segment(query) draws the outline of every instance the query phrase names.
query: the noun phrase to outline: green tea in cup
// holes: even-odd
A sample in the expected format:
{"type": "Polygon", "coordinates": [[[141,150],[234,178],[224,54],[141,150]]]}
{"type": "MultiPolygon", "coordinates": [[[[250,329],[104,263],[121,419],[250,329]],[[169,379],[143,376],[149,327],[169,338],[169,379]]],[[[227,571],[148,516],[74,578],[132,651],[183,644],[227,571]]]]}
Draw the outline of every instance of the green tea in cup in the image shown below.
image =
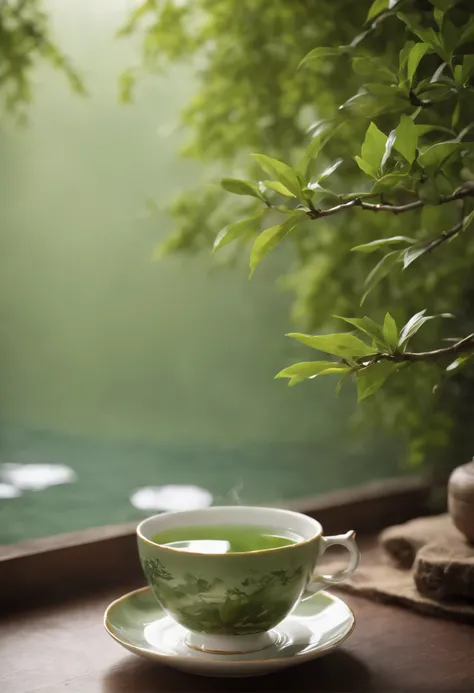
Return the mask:
{"type": "Polygon", "coordinates": [[[152,541],[165,547],[194,553],[213,554],[238,553],[259,551],[279,548],[297,543],[303,538],[292,531],[266,526],[240,525],[199,525],[195,526],[177,527],[159,532],[152,537],[152,541]]]}
{"type": "Polygon", "coordinates": [[[276,636],[273,630],[305,596],[341,581],[355,570],[360,556],[352,533],[324,538],[321,525],[312,518],[285,509],[242,507],[214,507],[198,510],[159,514],[145,520],[137,527],[139,556],[144,573],[153,593],[168,615],[188,631],[186,641],[189,647],[207,652],[224,653],[256,651],[272,644],[276,636]],[[333,575],[321,576],[316,569],[318,560],[328,546],[340,543],[350,551],[350,559],[347,568],[333,575]]]}

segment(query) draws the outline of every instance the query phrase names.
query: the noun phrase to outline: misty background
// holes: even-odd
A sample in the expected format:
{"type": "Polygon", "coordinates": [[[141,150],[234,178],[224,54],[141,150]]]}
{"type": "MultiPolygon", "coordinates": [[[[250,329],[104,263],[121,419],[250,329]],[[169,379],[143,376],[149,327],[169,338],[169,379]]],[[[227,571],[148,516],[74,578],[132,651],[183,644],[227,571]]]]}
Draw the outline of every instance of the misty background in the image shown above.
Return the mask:
{"type": "Polygon", "coordinates": [[[0,134],[0,248],[0,543],[139,518],[153,507],[136,507],[129,498],[139,489],[170,484],[195,485],[210,492],[215,502],[276,502],[398,474],[400,445],[395,441],[353,432],[350,419],[355,407],[354,392],[348,387],[337,399],[331,378],[289,389],[273,376],[302,352],[282,336],[293,328],[288,315],[289,298],[273,287],[278,264],[289,260],[277,252],[259,267],[251,283],[244,263],[232,271],[214,271],[211,256],[153,261],[153,249],[171,228],[163,208],[183,186],[198,183],[206,172],[196,163],[178,156],[187,133],[179,126],[179,112],[193,94],[194,65],[175,66],[140,83],[134,105],[122,106],[117,98],[120,71],[140,62],[140,44],[113,38],[132,4],[110,0],[50,0],[44,4],[51,11],[57,40],[82,73],[90,96],[83,99],[71,93],[61,75],[39,67],[26,129],[6,120],[0,134]],[[36,469],[37,483],[29,482],[23,465],[44,465],[36,469]],[[54,477],[56,465],[70,469],[72,474],[54,477]],[[147,199],[154,199],[159,209],[147,209],[147,199]]]}

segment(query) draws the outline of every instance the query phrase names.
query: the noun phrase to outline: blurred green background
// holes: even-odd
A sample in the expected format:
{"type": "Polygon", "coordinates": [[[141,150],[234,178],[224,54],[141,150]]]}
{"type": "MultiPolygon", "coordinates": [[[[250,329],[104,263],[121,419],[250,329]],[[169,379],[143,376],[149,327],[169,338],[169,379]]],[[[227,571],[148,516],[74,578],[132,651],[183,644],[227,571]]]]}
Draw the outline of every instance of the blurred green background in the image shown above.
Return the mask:
{"type": "Polygon", "coordinates": [[[393,475],[399,471],[400,445],[394,440],[352,433],[349,419],[356,405],[351,390],[336,398],[331,380],[290,389],[272,376],[295,358],[298,348],[280,336],[291,329],[287,297],[275,290],[274,281],[281,258],[276,252],[249,283],[246,270],[211,272],[212,258],[152,260],[154,246],[169,230],[168,218],[159,210],[147,212],[148,197],[164,206],[181,188],[199,180],[203,171],[194,163],[179,157],[178,150],[186,134],[179,126],[179,111],[193,92],[193,65],[185,65],[144,81],[133,106],[119,105],[117,81],[121,70],[140,61],[138,47],[113,38],[130,7],[129,3],[98,0],[56,0],[45,3],[52,13],[57,39],[83,73],[90,96],[82,99],[71,93],[59,74],[38,68],[34,103],[29,110],[29,126],[22,130],[5,121],[0,134],[0,202],[2,211],[0,266],[0,480],[4,464],[62,464],[75,470],[77,481],[39,491],[24,489],[18,497],[0,499],[0,543],[142,517],[143,512],[132,506],[129,495],[139,487],[194,483],[211,491],[215,502],[274,502],[393,475]]]}

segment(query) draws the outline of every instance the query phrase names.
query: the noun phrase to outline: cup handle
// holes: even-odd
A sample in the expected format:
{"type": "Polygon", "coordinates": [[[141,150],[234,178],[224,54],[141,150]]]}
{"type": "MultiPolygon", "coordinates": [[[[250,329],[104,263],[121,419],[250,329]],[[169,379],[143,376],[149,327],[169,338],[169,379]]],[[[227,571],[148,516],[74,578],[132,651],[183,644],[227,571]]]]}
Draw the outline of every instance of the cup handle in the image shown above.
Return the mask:
{"type": "Polygon", "coordinates": [[[335,585],[343,581],[355,571],[359,563],[360,557],[360,553],[355,540],[355,531],[350,531],[345,534],[331,536],[325,537],[321,536],[321,549],[319,558],[323,555],[327,548],[334,545],[343,545],[349,552],[349,563],[345,568],[331,575],[313,575],[306,589],[307,592],[314,593],[326,587],[335,585]]]}

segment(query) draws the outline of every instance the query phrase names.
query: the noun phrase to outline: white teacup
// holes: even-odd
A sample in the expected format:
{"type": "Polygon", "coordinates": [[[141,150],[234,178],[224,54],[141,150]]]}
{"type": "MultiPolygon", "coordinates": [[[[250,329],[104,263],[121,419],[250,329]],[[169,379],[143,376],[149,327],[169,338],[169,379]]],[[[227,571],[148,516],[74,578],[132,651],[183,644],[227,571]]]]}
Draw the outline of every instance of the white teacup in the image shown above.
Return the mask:
{"type": "Polygon", "coordinates": [[[143,571],[154,594],[168,614],[188,631],[187,645],[200,650],[221,653],[256,651],[269,645],[275,640],[271,630],[282,621],[304,597],[306,592],[313,593],[340,582],[353,573],[359,563],[359,551],[355,542],[355,533],[351,531],[342,535],[324,537],[319,522],[302,514],[280,508],[241,507],[215,507],[189,511],[160,514],[144,520],[137,528],[138,548],[143,571]],[[234,553],[202,553],[178,549],[157,543],[152,539],[156,534],[172,529],[206,525],[249,526],[289,532],[296,537],[296,542],[275,548],[234,553]],[[319,559],[327,548],[333,545],[342,545],[350,551],[348,567],[332,575],[320,575],[316,568],[319,559]]]}

